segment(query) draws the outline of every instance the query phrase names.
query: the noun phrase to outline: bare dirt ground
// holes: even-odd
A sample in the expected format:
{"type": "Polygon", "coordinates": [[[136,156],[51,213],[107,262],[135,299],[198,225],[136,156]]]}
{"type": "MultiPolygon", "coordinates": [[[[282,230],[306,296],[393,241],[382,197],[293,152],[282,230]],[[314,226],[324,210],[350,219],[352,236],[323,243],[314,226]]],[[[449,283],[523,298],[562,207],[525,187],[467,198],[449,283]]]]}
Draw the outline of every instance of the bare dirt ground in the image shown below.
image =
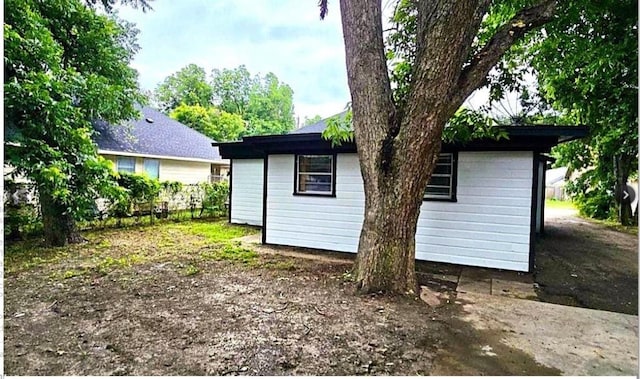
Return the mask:
{"type": "MultiPolygon", "coordinates": [[[[227,241],[256,231],[203,222],[184,225],[145,227],[89,233],[89,243],[65,249],[42,249],[28,244],[5,255],[5,309],[4,370],[7,375],[346,375],[363,374],[402,375],[557,375],[567,371],[553,368],[553,346],[549,347],[548,361],[537,356],[535,349],[520,349],[515,335],[536,339],[539,333],[534,327],[530,336],[514,326],[492,321],[478,328],[477,317],[486,318],[484,302],[460,296],[440,277],[455,276],[458,268],[451,265],[419,264],[420,276],[421,283],[445,294],[440,305],[432,308],[417,298],[397,298],[380,295],[358,296],[350,279],[351,262],[338,254],[319,260],[243,249],[227,241]]],[[[634,246],[630,237],[599,230],[599,226],[577,224],[569,227],[548,223],[549,238],[537,249],[543,262],[538,273],[543,301],[574,299],[576,290],[594,292],[584,299],[601,299],[597,306],[607,307],[605,299],[616,291],[600,294],[607,286],[572,281],[604,269],[612,272],[608,285],[628,292],[626,276],[635,274],[637,292],[637,263],[627,256],[634,246]],[[587,261],[575,246],[577,238],[587,238],[582,247],[594,246],[594,258],[587,261]],[[623,261],[594,266],[618,250],[627,252],[623,261]],[[555,288],[564,289],[564,280],[569,295],[548,295],[555,288]],[[550,276],[554,264],[567,266],[550,276]],[[553,259],[550,268],[544,265],[544,259],[553,259]]],[[[630,299],[612,302],[625,305],[630,299]]],[[[500,314],[501,304],[491,313],[500,314]]]]}
{"type": "Polygon", "coordinates": [[[592,223],[572,214],[552,214],[546,220],[544,237],[540,239],[536,247],[536,264],[535,281],[540,285],[538,296],[540,300],[555,303],[638,315],[638,236],[612,229],[603,225],[592,223]]]}
{"type": "Polygon", "coordinates": [[[209,240],[177,230],[133,228],[128,230],[103,232],[89,236],[90,243],[63,252],[40,251],[46,259],[17,263],[10,260],[5,281],[5,373],[11,375],[339,375],[366,374],[406,375],[463,373],[469,375],[535,375],[556,374],[560,371],[539,365],[531,356],[499,342],[502,331],[479,331],[457,317],[463,305],[453,297],[433,309],[418,299],[357,295],[348,274],[350,263],[323,262],[269,255],[243,259],[195,259],[208,256],[220,248],[209,240]],[[489,354],[484,350],[488,340],[500,356],[489,354]],[[133,255],[138,258],[129,262],[123,258],[133,255]]]}

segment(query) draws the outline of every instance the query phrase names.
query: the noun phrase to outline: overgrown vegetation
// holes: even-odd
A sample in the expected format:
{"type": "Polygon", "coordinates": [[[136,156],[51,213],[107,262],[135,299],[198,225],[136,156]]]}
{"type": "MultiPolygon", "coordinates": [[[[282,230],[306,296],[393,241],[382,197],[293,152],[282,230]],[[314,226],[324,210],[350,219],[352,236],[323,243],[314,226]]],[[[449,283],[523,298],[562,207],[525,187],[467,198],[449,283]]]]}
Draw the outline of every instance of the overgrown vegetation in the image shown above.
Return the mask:
{"type": "Polygon", "coordinates": [[[13,178],[26,177],[37,186],[46,244],[57,246],[83,241],[77,232],[76,222],[85,217],[97,193],[104,193],[113,183],[109,161],[99,156],[91,138],[93,132],[92,121],[101,120],[114,124],[137,116],[135,104],[146,102],[137,85],[137,72],[128,66],[138,48],[136,41],[137,30],[131,24],[99,13],[77,0],[52,0],[48,1],[10,0],[5,3],[4,32],[4,87],[5,163],[11,166],[13,178]]]}
{"type": "MultiPolygon", "coordinates": [[[[119,227],[138,225],[145,222],[152,224],[160,220],[181,221],[198,218],[214,218],[226,215],[229,192],[229,184],[225,181],[214,183],[203,183],[196,185],[183,186],[180,182],[160,182],[145,175],[126,173],[114,174],[118,185],[110,188],[105,197],[98,199],[83,212],[84,216],[79,222],[79,228],[85,230],[98,228],[119,227]]],[[[42,223],[37,194],[33,186],[27,183],[16,184],[10,181],[6,181],[4,200],[5,211],[4,218],[5,225],[4,234],[9,241],[42,234],[42,223]]]]}

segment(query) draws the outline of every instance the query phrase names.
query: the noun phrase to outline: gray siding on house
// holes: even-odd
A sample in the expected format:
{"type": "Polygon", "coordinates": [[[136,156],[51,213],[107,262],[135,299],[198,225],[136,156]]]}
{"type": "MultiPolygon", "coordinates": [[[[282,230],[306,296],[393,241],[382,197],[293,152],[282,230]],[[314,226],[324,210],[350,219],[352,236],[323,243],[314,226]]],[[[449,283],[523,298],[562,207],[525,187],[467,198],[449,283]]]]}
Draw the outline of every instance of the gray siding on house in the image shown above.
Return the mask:
{"type": "Polygon", "coordinates": [[[258,226],[262,226],[263,208],[263,180],[264,174],[263,163],[263,159],[234,159],[232,164],[231,181],[231,223],[246,224],[258,226]]]}
{"type": "MultiPolygon", "coordinates": [[[[529,254],[533,152],[459,152],[458,157],[457,192],[457,202],[423,201],[416,237],[416,259],[524,271],[529,268],[529,254]]],[[[333,250],[347,252],[356,252],[364,211],[364,200],[363,185],[356,154],[337,154],[336,197],[293,196],[294,155],[269,155],[267,190],[267,222],[266,243],[333,250]]],[[[239,160],[234,160],[234,175],[239,160]]]]}

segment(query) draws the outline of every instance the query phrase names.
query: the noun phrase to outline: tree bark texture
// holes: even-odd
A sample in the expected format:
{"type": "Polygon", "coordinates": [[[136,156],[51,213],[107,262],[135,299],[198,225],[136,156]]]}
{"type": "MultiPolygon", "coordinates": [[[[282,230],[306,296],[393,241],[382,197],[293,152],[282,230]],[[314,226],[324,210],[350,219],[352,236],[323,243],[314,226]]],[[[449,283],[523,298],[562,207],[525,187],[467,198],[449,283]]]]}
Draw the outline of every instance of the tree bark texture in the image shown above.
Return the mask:
{"type": "Polygon", "coordinates": [[[80,243],[85,241],[78,231],[76,223],[72,216],[68,213],[65,206],[55,201],[52,195],[45,190],[39,190],[39,198],[43,223],[45,245],[49,246],[58,247],[66,246],[69,243],[80,243]]]}
{"type": "Polygon", "coordinates": [[[447,121],[471,93],[483,83],[489,71],[517,38],[552,15],[555,2],[546,0],[533,11],[521,11],[471,60],[472,43],[478,31],[482,18],[489,6],[490,0],[419,1],[416,61],[413,67],[412,82],[408,102],[402,109],[394,104],[384,49],[380,0],[340,0],[348,80],[352,101],[353,123],[365,193],[365,211],[356,264],[356,280],[362,292],[386,291],[404,294],[416,292],[415,265],[415,234],[423,194],[440,152],[442,132],[447,121]]]}

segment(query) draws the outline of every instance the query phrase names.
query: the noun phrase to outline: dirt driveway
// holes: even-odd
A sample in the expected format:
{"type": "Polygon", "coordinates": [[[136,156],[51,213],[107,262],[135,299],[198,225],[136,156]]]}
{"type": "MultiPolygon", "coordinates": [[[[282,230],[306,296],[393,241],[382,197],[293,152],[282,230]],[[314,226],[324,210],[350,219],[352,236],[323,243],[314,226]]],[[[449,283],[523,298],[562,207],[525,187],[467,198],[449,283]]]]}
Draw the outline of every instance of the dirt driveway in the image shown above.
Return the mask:
{"type": "Polygon", "coordinates": [[[589,308],[638,315],[638,236],[612,229],[606,226],[587,221],[566,210],[551,210],[546,213],[545,236],[541,238],[536,246],[536,264],[535,281],[540,285],[538,296],[540,300],[554,303],[579,306],[589,308]]]}

